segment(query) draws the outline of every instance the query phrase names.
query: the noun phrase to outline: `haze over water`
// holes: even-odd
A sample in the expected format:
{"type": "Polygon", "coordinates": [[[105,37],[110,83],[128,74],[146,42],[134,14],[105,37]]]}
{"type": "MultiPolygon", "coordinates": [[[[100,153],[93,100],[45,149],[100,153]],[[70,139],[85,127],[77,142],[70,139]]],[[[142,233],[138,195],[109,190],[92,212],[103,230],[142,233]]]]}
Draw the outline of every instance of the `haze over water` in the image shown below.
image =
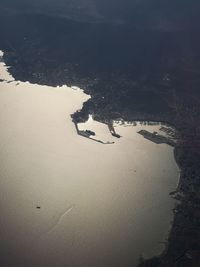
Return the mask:
{"type": "Polygon", "coordinates": [[[145,139],[137,133],[141,128],[150,131],[159,130],[160,126],[147,126],[141,125],[126,127],[122,125],[115,124],[115,130],[123,137],[118,139],[111,136],[106,125],[90,120],[80,127],[93,130],[106,141],[115,141],[110,145],[104,145],[78,135],[69,115],[82,107],[83,102],[90,98],[81,89],[75,90],[66,86],[56,88],[15,81],[9,74],[4,63],[0,63],[0,79],[5,80],[0,83],[0,210],[0,257],[3,266],[50,266],[91,267],[133,267],[137,265],[139,256],[150,257],[157,255],[162,252],[173,218],[172,210],[175,204],[169,193],[175,190],[178,182],[179,171],[174,159],[172,147],[163,144],[157,145],[145,139]]]}

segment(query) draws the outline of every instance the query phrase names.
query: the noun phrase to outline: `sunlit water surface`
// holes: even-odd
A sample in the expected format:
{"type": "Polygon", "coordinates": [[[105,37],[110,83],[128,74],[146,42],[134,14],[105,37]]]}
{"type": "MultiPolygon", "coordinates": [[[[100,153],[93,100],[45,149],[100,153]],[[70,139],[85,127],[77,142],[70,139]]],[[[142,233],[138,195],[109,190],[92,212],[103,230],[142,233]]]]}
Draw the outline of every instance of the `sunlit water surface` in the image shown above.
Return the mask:
{"type": "Polygon", "coordinates": [[[173,156],[173,148],[164,144],[158,145],[145,139],[136,132],[142,129],[150,131],[159,130],[160,125],[152,126],[120,124],[115,123],[115,129],[123,138],[114,138],[109,132],[107,125],[96,122],[91,118],[84,124],[79,124],[80,130],[89,129],[95,131],[99,139],[106,141],[115,141],[110,145],[104,145],[78,135],[69,115],[82,107],[83,102],[90,98],[82,90],[65,86],[56,88],[15,81],[9,74],[3,61],[0,65],[0,79],[5,80],[0,82],[0,195],[0,255],[1,266],[35,266],[100,267],[135,267],[140,256],[147,258],[157,255],[164,250],[164,243],[167,239],[173,217],[172,209],[176,203],[168,194],[176,188],[179,176],[178,169],[173,156]]]}

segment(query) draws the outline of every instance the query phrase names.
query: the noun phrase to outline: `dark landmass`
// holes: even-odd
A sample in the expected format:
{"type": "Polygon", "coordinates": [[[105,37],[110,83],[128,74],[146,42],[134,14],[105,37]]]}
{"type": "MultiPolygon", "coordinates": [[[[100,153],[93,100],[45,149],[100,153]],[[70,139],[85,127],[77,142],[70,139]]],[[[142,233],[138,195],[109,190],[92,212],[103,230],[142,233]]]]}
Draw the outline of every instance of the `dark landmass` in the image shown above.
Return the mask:
{"type": "Polygon", "coordinates": [[[4,58],[6,64],[10,66],[10,73],[18,80],[29,81],[33,83],[46,84],[55,86],[65,84],[79,86],[93,97],[86,102],[81,112],[77,113],[77,121],[85,121],[90,111],[97,120],[115,119],[121,117],[127,120],[151,120],[169,122],[174,122],[175,97],[183,102],[188,101],[192,98],[199,97],[198,85],[199,81],[199,69],[198,62],[200,56],[197,49],[200,42],[197,32],[177,31],[164,31],[148,29],[140,29],[125,25],[116,25],[99,23],[82,23],[65,19],[59,19],[41,15],[25,15],[0,16],[0,47],[6,52],[4,58]]]}
{"type": "MultiPolygon", "coordinates": [[[[122,118],[128,121],[160,121],[175,126],[178,134],[178,139],[175,149],[175,156],[181,170],[181,177],[179,186],[173,196],[180,200],[174,211],[174,220],[166,249],[160,257],[147,261],[141,262],[140,267],[181,267],[200,266],[199,260],[200,250],[200,149],[200,108],[199,104],[200,90],[200,40],[198,15],[199,11],[197,1],[192,1],[193,12],[187,11],[187,5],[183,4],[185,8],[179,17],[179,22],[168,27],[158,27],[159,25],[148,27],[148,19],[145,24],[137,23],[113,23],[82,20],[63,19],[46,15],[14,12],[13,8],[5,12],[1,11],[0,22],[0,48],[5,52],[4,59],[6,63],[10,68],[9,70],[16,80],[26,81],[54,86],[66,84],[79,86],[87,93],[91,95],[91,99],[85,103],[82,110],[73,114],[73,118],[76,123],[87,121],[88,114],[92,114],[96,120],[108,123],[114,119],[122,118]],[[187,14],[187,20],[180,19],[183,14],[187,14]]],[[[171,12],[168,8],[166,14],[171,12]]],[[[174,1],[176,4],[181,1],[174,1]]]]}

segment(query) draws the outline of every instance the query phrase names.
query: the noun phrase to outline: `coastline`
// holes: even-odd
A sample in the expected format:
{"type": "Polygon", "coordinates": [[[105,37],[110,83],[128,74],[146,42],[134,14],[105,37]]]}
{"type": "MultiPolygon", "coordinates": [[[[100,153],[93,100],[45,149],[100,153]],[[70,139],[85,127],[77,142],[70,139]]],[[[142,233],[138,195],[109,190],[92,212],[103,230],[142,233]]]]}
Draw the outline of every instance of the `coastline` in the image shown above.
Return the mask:
{"type": "MultiPolygon", "coordinates": [[[[198,226],[199,216],[197,211],[200,206],[200,200],[197,193],[200,187],[198,181],[192,183],[192,177],[188,178],[188,173],[192,173],[195,168],[190,166],[187,161],[191,162],[190,161],[187,154],[190,150],[190,148],[185,151],[185,147],[179,144],[174,148],[174,157],[178,166],[180,170],[180,177],[178,185],[176,191],[172,192],[172,197],[178,200],[178,202],[174,211],[174,218],[167,242],[166,243],[166,247],[162,254],[152,259],[146,260],[142,260],[138,267],[184,267],[188,267],[193,266],[198,267],[200,263],[199,252],[198,226]],[[180,157],[183,156],[183,159],[186,154],[186,162],[180,157]],[[196,183],[197,188],[193,187],[196,183]],[[189,182],[190,186],[186,186],[189,182]]],[[[197,165],[196,167],[198,172],[199,165],[197,165]]]]}
{"type": "Polygon", "coordinates": [[[79,117],[80,121],[87,121],[87,114],[94,114],[95,119],[103,122],[110,119],[115,119],[120,116],[128,120],[153,120],[166,122],[176,127],[180,135],[180,140],[174,151],[174,157],[180,169],[179,185],[174,193],[180,199],[174,214],[174,219],[166,247],[165,254],[156,259],[145,262],[143,266],[163,267],[189,267],[196,264],[196,256],[193,255],[195,251],[200,254],[199,217],[200,201],[199,197],[200,187],[199,181],[200,169],[198,161],[200,154],[199,138],[200,134],[199,127],[200,123],[199,108],[199,48],[198,27],[192,19],[187,18],[194,26],[175,31],[163,31],[162,29],[150,31],[145,29],[126,31],[126,27],[117,27],[117,32],[111,28],[91,27],[87,24],[88,31],[78,24],[74,27],[85,33],[84,41],[82,35],[76,34],[73,27],[74,23],[54,19],[53,23],[50,17],[35,16],[23,17],[18,16],[6,17],[4,13],[1,19],[1,45],[6,51],[5,59],[10,66],[13,76],[22,81],[27,80],[39,84],[46,84],[55,86],[64,84],[75,85],[84,88],[84,92],[91,95],[92,99],[84,104],[79,117]],[[84,51],[89,51],[85,61],[85,54],[79,54],[80,46],[74,46],[74,41],[84,46],[84,51]],[[58,37],[64,41],[59,43],[52,47],[50,42],[58,37]],[[71,31],[67,34],[57,30],[65,28],[69,23],[71,31]],[[48,35],[49,29],[51,29],[50,41],[47,47],[45,39],[48,35]],[[95,41],[100,39],[103,43],[101,52],[95,41]],[[19,28],[23,30],[18,32],[17,43],[13,37],[19,28]],[[17,27],[7,27],[7,33],[4,25],[13,25],[17,27]],[[118,53],[111,54],[114,46],[118,53]],[[33,24],[37,32],[32,34],[33,24]],[[108,74],[103,73],[106,66],[108,74]],[[72,41],[68,42],[69,35],[72,41]],[[70,58],[67,52],[71,51],[70,58]],[[141,52],[145,52],[141,58],[141,52]]]}
{"type": "MultiPolygon", "coordinates": [[[[40,88],[35,85],[33,85],[34,89],[33,87],[34,90],[32,91],[39,91],[40,88]]],[[[43,211],[43,205],[42,205],[39,203],[37,203],[37,207],[41,207],[41,211],[43,211]]],[[[8,84],[5,82],[6,87],[5,88],[5,89],[12,86],[12,84],[8,84]]],[[[124,139],[123,138],[121,139],[119,140],[120,139],[115,139],[117,140],[120,142],[123,142],[124,139]]],[[[123,128],[124,131],[128,131],[129,129],[126,127],[123,128]]],[[[84,143],[83,145],[87,143],[88,141],[89,140],[84,140],[83,143],[84,143]]],[[[118,206],[117,204],[117,213],[118,215],[118,211],[120,204],[120,202],[118,206]]],[[[109,150],[110,151],[110,146],[108,150],[106,148],[106,156],[109,150]]],[[[20,89],[18,85],[18,88],[16,85],[16,91],[18,91],[20,89]]],[[[23,84],[27,87],[30,85],[27,83],[23,84]]],[[[124,167],[124,163],[126,162],[120,162],[120,164],[118,165],[122,166],[120,165],[121,163],[124,167]]],[[[64,105],[65,99],[62,100],[62,105],[64,105]]],[[[105,151],[104,146],[101,146],[100,150],[104,149],[105,151]]],[[[59,90],[57,90],[52,90],[56,92],[57,91],[58,95],[59,94],[59,90]]],[[[149,142],[149,147],[151,147],[151,145],[154,145],[150,143],[152,142],[149,142]]],[[[124,207],[122,211],[123,211],[123,212],[119,214],[123,215],[124,211],[124,207]]],[[[93,160],[91,159],[85,159],[87,163],[88,161],[89,160],[93,160]]],[[[101,179],[98,179],[99,182],[101,182],[102,178],[100,175],[101,179]]],[[[140,136],[136,134],[137,138],[141,138],[140,136]]],[[[66,141],[66,146],[69,141],[67,140],[66,140],[65,143],[66,141]]],[[[67,124],[66,126],[64,122],[64,127],[67,128],[67,124]]],[[[128,152],[131,153],[130,155],[132,155],[132,151],[132,150],[128,152]]],[[[54,145],[55,139],[52,145],[51,143],[50,148],[53,144],[54,145]]],[[[156,152],[154,149],[155,154],[156,153],[158,152],[156,148],[156,152]]],[[[13,116],[11,116],[10,118],[12,121],[13,116]]],[[[37,130],[40,127],[36,127],[36,132],[37,130]]],[[[126,159],[124,157],[122,161],[125,160],[125,161],[128,159],[124,160],[126,159]]],[[[121,191],[120,187],[116,187],[120,190],[121,193],[121,191]]],[[[130,181],[131,182],[133,182],[132,179],[131,177],[130,181]]],[[[139,192],[141,191],[142,193],[142,190],[136,190],[139,192]]],[[[44,87],[44,91],[46,91],[48,88],[45,89],[44,87]]],[[[112,162],[114,159],[115,158],[111,158],[112,162]]],[[[126,177],[123,177],[123,183],[125,178],[126,177]]],[[[26,94],[28,94],[28,92],[26,89],[26,94]]],[[[19,142],[15,142],[17,146],[18,143],[19,142]]],[[[73,144],[73,142],[69,142],[71,143],[72,146],[73,144]]],[[[131,171],[129,177],[131,174],[131,176],[132,178],[132,176],[131,172],[132,173],[131,171]]],[[[62,114],[62,118],[64,116],[65,118],[65,114],[63,116],[62,114]]],[[[21,98],[23,94],[22,93],[21,97],[18,98],[21,98]]],[[[98,144],[95,144],[95,148],[96,146],[98,144]]],[[[92,181],[93,179],[95,177],[92,177],[92,181]]],[[[99,187],[98,189],[97,193],[99,191],[99,187]]],[[[159,177],[156,178],[159,180],[159,177]]],[[[53,97],[51,100],[53,101],[53,97]]],[[[33,105],[34,106],[35,106],[34,102],[33,105]]],[[[42,109],[43,111],[43,107],[41,107],[42,109]]],[[[29,118],[29,122],[30,124],[30,120],[29,118]]],[[[86,165],[88,164],[84,164],[84,166],[86,165]]],[[[132,188],[131,186],[128,188],[132,188]]],[[[76,92],[73,92],[73,89],[72,92],[74,93],[76,92]]],[[[55,131],[57,132],[56,128],[55,131]]],[[[64,135],[65,130],[63,133],[64,135]]],[[[164,161],[163,164],[165,165],[164,161]]],[[[94,186],[93,184],[92,189],[94,186]]],[[[48,114],[49,113],[45,114],[48,115],[48,114]]],[[[77,137],[78,136],[74,137],[77,138],[77,137]]],[[[143,139],[140,140],[143,141],[143,139]]],[[[128,151],[124,152],[127,153],[127,152],[128,151]]],[[[127,173],[126,176],[128,176],[127,173]]],[[[134,175],[137,176],[137,174],[134,175]]],[[[42,181],[38,182],[41,183],[41,182],[42,181]]],[[[66,104],[67,106],[67,101],[66,104]]],[[[21,117],[20,115],[19,118],[21,117]]],[[[58,139],[60,138],[55,138],[58,139]]],[[[122,150],[122,145],[121,148],[122,150]]],[[[154,176],[153,173],[152,175],[154,176]]],[[[90,182],[89,185],[91,182],[90,180],[90,182]]],[[[104,181],[107,182],[109,181],[104,181]]],[[[105,192],[105,187],[104,190],[105,192]]],[[[65,119],[64,120],[65,122],[65,119]]],[[[63,125],[63,122],[62,123],[63,125]]],[[[107,128],[108,130],[108,127],[107,128]]],[[[80,143],[79,144],[80,146],[80,143]]],[[[110,196],[110,193],[109,194],[110,196]]],[[[143,197],[142,198],[143,200],[143,197]]],[[[131,247],[130,248],[131,250],[131,247]]]]}
{"type": "MultiPolygon", "coordinates": [[[[172,233],[174,227],[176,227],[175,222],[175,217],[177,214],[175,211],[176,208],[174,208],[173,213],[173,220],[170,227],[168,237],[165,243],[165,247],[162,253],[161,254],[150,259],[145,259],[141,258],[138,267],[159,267],[163,266],[162,259],[167,255],[170,244],[170,237],[172,233]]],[[[176,195],[179,191],[181,186],[182,172],[180,164],[177,158],[177,145],[176,145],[173,150],[174,152],[174,158],[178,167],[180,170],[179,182],[178,182],[176,190],[170,193],[170,195],[173,199],[175,194],[176,195]]],[[[167,267],[172,267],[172,265],[163,265],[167,267]]]]}

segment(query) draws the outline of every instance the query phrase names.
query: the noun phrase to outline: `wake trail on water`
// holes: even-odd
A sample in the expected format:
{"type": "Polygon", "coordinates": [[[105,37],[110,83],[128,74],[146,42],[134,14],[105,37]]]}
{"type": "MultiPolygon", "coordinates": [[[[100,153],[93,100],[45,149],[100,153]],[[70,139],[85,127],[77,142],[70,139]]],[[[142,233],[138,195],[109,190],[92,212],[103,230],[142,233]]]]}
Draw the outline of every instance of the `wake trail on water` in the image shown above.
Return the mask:
{"type": "Polygon", "coordinates": [[[47,235],[51,234],[58,225],[62,222],[63,218],[67,215],[75,208],[75,204],[74,204],[71,206],[62,214],[61,215],[55,223],[50,229],[51,230],[49,230],[40,236],[40,239],[47,235]]]}

